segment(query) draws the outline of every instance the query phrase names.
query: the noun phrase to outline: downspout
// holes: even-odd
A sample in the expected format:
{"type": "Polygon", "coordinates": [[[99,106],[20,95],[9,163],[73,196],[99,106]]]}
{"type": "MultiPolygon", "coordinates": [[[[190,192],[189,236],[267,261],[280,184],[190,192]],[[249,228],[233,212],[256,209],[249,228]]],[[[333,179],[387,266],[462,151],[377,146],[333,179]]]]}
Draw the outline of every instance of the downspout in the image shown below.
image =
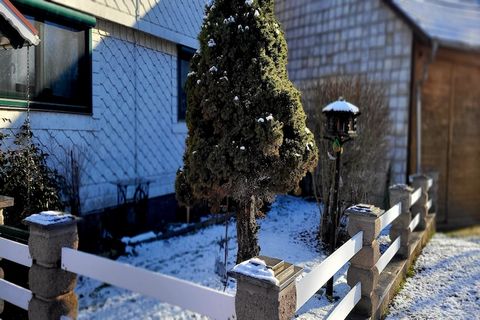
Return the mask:
{"type": "Polygon", "coordinates": [[[416,130],[417,128],[416,137],[417,144],[416,157],[416,173],[419,174],[421,173],[421,163],[422,137],[421,133],[422,115],[422,87],[424,83],[428,78],[428,69],[430,65],[435,59],[438,48],[438,41],[434,39],[432,42],[432,49],[430,57],[426,62],[424,66],[421,78],[417,81],[416,86],[416,113],[417,117],[416,122],[416,130]]]}

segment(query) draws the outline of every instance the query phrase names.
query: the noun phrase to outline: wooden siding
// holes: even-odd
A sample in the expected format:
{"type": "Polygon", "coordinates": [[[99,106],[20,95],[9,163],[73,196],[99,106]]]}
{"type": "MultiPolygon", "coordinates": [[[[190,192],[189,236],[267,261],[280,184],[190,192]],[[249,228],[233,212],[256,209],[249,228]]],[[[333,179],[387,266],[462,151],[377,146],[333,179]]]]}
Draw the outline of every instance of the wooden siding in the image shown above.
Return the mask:
{"type": "MultiPolygon", "coordinates": [[[[480,71],[480,53],[459,51],[440,48],[437,53],[435,59],[428,69],[428,77],[422,88],[422,168],[423,172],[434,171],[439,171],[438,206],[439,222],[444,222],[450,227],[480,223],[480,71]]],[[[416,101],[412,99],[410,135],[410,162],[409,171],[414,173],[416,166],[416,101]]],[[[417,44],[415,48],[414,59],[414,83],[421,77],[425,63],[430,55],[430,48],[417,44]]]]}

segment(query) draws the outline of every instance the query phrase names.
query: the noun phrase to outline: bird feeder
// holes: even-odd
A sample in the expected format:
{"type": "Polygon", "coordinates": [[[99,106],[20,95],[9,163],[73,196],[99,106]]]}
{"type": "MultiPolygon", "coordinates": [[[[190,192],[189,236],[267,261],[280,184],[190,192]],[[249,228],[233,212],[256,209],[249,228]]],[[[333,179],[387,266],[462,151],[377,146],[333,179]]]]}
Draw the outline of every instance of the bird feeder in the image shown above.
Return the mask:
{"type": "Polygon", "coordinates": [[[347,140],[356,137],[356,118],[360,115],[359,108],[352,104],[346,101],[342,97],[340,99],[327,105],[322,111],[326,117],[326,137],[331,139],[340,138],[340,140],[347,140]]]}

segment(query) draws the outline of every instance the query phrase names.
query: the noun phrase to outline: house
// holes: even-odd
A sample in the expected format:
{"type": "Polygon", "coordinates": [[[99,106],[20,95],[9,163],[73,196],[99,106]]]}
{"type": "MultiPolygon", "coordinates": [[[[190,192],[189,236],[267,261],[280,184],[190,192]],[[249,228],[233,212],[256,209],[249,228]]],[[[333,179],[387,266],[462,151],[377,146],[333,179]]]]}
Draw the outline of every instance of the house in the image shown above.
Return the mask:
{"type": "Polygon", "coordinates": [[[0,126],[4,131],[14,130],[22,125],[27,115],[27,79],[30,78],[30,120],[36,142],[50,154],[50,163],[56,168],[63,168],[66,161],[73,161],[82,166],[81,188],[79,194],[82,204],[82,212],[87,213],[124,202],[137,196],[153,198],[163,196],[173,200],[174,182],[177,169],[181,166],[186,134],[185,114],[186,104],[183,86],[189,67],[188,61],[198,46],[196,37],[199,31],[204,11],[205,0],[146,1],[74,0],[10,0],[38,31],[40,43],[36,48],[23,48],[16,50],[0,51],[0,126]]]}
{"type": "Polygon", "coordinates": [[[364,75],[385,85],[393,127],[390,135],[392,180],[397,183],[406,183],[408,173],[435,171],[439,173],[439,183],[437,207],[438,221],[446,227],[452,227],[480,223],[480,197],[477,192],[480,188],[480,127],[477,122],[480,117],[480,2],[476,0],[342,0],[335,1],[311,0],[292,1],[279,0],[276,4],[276,10],[285,30],[289,51],[289,75],[298,87],[308,89],[315,80],[335,75],[364,75]],[[417,120],[421,129],[417,132],[417,120]]]}

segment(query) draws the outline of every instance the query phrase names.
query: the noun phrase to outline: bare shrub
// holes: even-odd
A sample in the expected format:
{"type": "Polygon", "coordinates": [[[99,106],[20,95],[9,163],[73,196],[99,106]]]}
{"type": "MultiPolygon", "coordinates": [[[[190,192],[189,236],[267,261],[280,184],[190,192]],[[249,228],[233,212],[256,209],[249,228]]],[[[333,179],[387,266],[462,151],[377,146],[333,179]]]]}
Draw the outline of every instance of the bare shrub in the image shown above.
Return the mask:
{"type": "Polygon", "coordinates": [[[331,142],[323,139],[325,118],[321,111],[326,105],[342,97],[351,103],[359,107],[361,114],[357,121],[358,125],[357,129],[358,135],[354,140],[345,144],[342,156],[341,178],[339,194],[341,213],[350,205],[358,203],[370,203],[383,206],[385,199],[388,171],[388,137],[390,130],[389,114],[383,86],[361,77],[334,77],[316,81],[306,92],[306,108],[309,115],[309,126],[314,132],[319,150],[319,163],[312,177],[313,190],[318,202],[324,205],[319,235],[322,240],[328,240],[327,229],[328,220],[333,208],[332,199],[335,161],[331,142]]]}

